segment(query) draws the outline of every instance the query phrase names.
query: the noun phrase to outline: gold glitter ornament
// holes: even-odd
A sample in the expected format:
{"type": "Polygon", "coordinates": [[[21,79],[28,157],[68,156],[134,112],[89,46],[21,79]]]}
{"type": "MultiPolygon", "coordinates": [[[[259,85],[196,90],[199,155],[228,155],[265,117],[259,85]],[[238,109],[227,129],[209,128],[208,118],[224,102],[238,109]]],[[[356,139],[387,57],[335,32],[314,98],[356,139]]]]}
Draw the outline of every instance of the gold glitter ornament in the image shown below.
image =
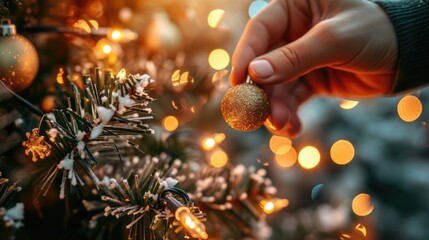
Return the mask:
{"type": "Polygon", "coordinates": [[[37,52],[35,48],[30,41],[21,35],[16,34],[16,27],[7,19],[2,19],[0,26],[0,80],[4,82],[8,87],[17,92],[24,90],[31,84],[37,74],[39,63],[37,52]]]}
{"type": "Polygon", "coordinates": [[[249,131],[257,129],[263,124],[270,113],[270,106],[268,97],[262,89],[255,85],[248,83],[243,83],[233,87],[226,92],[221,103],[221,110],[224,120],[233,128],[242,131],[249,131]]]}

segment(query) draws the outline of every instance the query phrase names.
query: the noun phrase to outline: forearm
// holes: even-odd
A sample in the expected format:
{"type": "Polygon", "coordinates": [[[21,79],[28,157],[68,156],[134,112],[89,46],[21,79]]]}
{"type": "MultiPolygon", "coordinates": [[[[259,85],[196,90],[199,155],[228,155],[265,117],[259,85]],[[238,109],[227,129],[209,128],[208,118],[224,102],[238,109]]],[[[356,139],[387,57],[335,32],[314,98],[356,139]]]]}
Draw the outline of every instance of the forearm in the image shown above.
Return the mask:
{"type": "Polygon", "coordinates": [[[388,14],[394,26],[398,42],[399,51],[398,54],[398,68],[397,81],[392,93],[396,93],[422,86],[429,83],[429,0],[415,0],[389,1],[385,0],[383,1],[376,1],[388,14]]]}

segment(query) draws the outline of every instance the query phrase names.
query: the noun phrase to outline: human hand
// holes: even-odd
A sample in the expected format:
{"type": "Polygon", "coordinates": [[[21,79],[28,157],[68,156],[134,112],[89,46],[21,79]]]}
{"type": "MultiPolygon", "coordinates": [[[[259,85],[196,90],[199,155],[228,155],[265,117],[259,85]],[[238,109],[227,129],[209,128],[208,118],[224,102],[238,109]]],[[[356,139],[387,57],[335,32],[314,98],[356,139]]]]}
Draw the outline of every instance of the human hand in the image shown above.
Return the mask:
{"type": "Polygon", "coordinates": [[[293,137],[300,131],[301,125],[297,115],[298,107],[314,95],[327,95],[350,98],[364,98],[388,94],[393,87],[394,83],[398,50],[397,41],[393,26],[384,10],[375,3],[365,0],[275,0],[249,21],[231,59],[233,67],[230,77],[231,84],[235,85],[243,82],[249,74],[252,80],[266,91],[270,99],[271,109],[271,114],[265,124],[269,130],[276,134],[293,137]]]}

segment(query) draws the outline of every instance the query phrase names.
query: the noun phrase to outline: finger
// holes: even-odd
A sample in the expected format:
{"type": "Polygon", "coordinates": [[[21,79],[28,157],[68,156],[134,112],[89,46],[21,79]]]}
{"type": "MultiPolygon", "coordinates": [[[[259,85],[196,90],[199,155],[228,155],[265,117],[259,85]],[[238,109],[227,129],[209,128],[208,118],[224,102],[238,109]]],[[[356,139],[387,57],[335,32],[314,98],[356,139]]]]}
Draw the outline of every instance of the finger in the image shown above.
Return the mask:
{"type": "Polygon", "coordinates": [[[291,81],[317,68],[327,66],[332,64],[338,60],[338,54],[335,54],[335,40],[332,35],[326,32],[328,23],[322,22],[313,27],[313,28],[297,40],[267,53],[254,59],[249,65],[248,73],[256,83],[263,84],[274,84],[291,81]]]}
{"type": "Polygon", "coordinates": [[[249,20],[233,54],[232,61],[232,70],[230,76],[230,83],[233,85],[243,82],[247,76],[248,65],[254,58],[267,52],[267,51],[272,44],[280,40],[284,33],[288,24],[288,18],[285,9],[285,1],[273,1],[253,18],[249,20]]]}
{"type": "Polygon", "coordinates": [[[271,102],[271,106],[272,110],[270,115],[266,124],[267,128],[272,132],[278,135],[286,136],[292,138],[296,136],[300,132],[301,128],[301,123],[297,114],[299,107],[315,94],[314,93],[311,88],[307,85],[305,81],[300,81],[295,84],[287,91],[278,90],[273,92],[273,98],[271,102]],[[282,93],[284,95],[278,95],[282,93]],[[287,96],[287,99],[284,97],[287,96]]]}

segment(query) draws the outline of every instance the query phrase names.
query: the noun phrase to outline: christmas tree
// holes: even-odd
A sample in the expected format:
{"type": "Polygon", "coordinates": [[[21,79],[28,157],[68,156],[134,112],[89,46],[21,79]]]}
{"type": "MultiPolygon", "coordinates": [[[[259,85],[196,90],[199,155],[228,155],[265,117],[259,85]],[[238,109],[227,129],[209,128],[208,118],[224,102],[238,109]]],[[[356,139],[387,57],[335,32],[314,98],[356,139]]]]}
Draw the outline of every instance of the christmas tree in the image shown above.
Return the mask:
{"type": "Polygon", "coordinates": [[[264,127],[248,132],[237,131],[226,125],[221,112],[221,100],[228,88],[229,58],[246,22],[266,5],[267,1],[158,1],[2,0],[0,4],[1,25],[0,54],[0,239],[310,239],[425,239],[429,236],[426,194],[427,182],[426,113],[421,106],[428,100],[426,91],[422,90],[406,96],[357,102],[345,99],[316,98],[299,110],[304,125],[302,134],[294,140],[270,134],[264,127]]]}

